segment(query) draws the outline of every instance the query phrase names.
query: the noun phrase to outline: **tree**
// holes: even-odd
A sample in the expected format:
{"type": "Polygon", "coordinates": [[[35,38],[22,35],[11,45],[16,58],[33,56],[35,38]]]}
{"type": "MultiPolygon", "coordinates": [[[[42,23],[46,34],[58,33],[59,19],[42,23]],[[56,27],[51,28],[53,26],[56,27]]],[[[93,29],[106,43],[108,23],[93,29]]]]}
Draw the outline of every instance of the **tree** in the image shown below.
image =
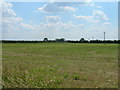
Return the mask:
{"type": "Polygon", "coordinates": [[[44,38],[44,40],[42,41],[47,42],[48,40],[48,38],[44,38]]]}
{"type": "Polygon", "coordinates": [[[80,41],[81,42],[83,43],[85,40],[84,38],[81,38],[80,41]]]}
{"type": "Polygon", "coordinates": [[[64,42],[66,40],[63,38],[59,39],[54,40],[57,42],[64,42]]]}
{"type": "Polygon", "coordinates": [[[64,42],[66,40],[63,38],[61,38],[60,41],[64,42]]]}

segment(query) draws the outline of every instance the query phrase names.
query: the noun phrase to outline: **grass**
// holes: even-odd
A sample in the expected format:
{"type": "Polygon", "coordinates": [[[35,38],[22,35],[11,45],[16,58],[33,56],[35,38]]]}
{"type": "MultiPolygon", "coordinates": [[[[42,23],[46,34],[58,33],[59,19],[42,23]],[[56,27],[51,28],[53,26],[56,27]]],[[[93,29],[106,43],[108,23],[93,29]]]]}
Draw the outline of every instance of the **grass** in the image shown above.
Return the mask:
{"type": "Polygon", "coordinates": [[[29,43],[23,44],[18,43],[14,44],[10,43],[3,43],[2,47],[3,51],[3,56],[2,54],[3,60],[3,72],[2,76],[3,82],[3,87],[6,88],[17,88],[15,87],[24,88],[117,88],[118,86],[118,45],[116,44],[105,44],[107,45],[99,44],[89,44],[59,43],[29,43]]]}

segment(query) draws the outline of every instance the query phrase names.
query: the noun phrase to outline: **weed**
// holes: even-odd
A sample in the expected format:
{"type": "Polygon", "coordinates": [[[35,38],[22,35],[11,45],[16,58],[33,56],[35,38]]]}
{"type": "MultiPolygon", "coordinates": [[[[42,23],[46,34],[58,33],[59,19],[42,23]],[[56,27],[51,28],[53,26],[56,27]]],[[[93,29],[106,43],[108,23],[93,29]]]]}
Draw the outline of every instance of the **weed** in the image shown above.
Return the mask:
{"type": "Polygon", "coordinates": [[[76,80],[80,80],[80,76],[78,75],[73,75],[73,79],[76,80]]]}

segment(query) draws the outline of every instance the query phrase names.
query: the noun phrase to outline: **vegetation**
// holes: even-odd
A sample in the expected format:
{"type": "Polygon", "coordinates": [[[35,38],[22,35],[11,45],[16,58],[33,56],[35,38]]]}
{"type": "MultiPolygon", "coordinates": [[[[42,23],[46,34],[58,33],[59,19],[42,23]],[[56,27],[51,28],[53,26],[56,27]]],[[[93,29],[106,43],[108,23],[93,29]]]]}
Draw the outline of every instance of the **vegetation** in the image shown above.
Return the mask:
{"type": "Polygon", "coordinates": [[[59,39],[54,40],[57,42],[65,42],[65,39],[63,38],[59,39]]]}
{"type": "Polygon", "coordinates": [[[95,40],[89,40],[91,41],[86,40],[83,38],[82,37],[79,41],[75,40],[77,41],[70,40],[66,40],[63,38],[58,39],[58,38],[54,40],[48,40],[48,38],[44,38],[43,41],[30,41],[22,40],[18,41],[14,40],[2,40],[2,43],[37,43],[50,42],[48,43],[53,42],[57,42],[66,43],[64,42],[71,43],[120,43],[120,40],[97,40],[99,39],[95,40]]]}
{"type": "Polygon", "coordinates": [[[2,54],[3,60],[3,72],[2,76],[3,80],[3,87],[6,88],[17,88],[15,87],[24,88],[117,88],[118,86],[118,45],[116,44],[99,44],[69,43],[3,43],[2,47],[3,51],[3,56],[2,54]]]}
{"type": "Polygon", "coordinates": [[[43,42],[44,40],[44,42],[48,42],[48,38],[44,38],[43,42]]]}

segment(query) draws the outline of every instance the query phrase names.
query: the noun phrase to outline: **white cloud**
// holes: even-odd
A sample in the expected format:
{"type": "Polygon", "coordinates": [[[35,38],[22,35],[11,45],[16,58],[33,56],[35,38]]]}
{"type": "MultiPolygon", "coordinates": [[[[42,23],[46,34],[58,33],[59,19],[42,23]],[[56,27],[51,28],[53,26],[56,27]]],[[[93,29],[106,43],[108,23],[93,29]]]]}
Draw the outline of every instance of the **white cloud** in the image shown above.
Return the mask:
{"type": "MultiPolygon", "coordinates": [[[[61,22],[51,23],[52,22],[46,23],[42,23],[35,25],[26,25],[29,26],[25,28],[28,28],[31,32],[26,31],[25,34],[26,32],[28,37],[26,38],[36,39],[44,39],[42,38],[46,37],[50,39],[60,38],[62,37],[66,39],[75,39],[79,40],[82,36],[83,37],[86,39],[91,38],[93,35],[95,39],[103,39],[102,36],[103,38],[103,33],[104,31],[108,33],[107,35],[109,35],[105,38],[109,38],[108,39],[112,37],[108,34],[111,33],[111,35],[113,35],[117,34],[117,32],[113,32],[115,31],[111,28],[109,28],[109,27],[102,24],[98,26],[94,25],[91,28],[91,25],[87,25],[87,28],[86,25],[82,24],[75,24],[71,21],[65,23],[61,22]],[[32,31],[29,29],[33,28],[33,30],[32,31]],[[31,37],[32,35],[32,38],[31,37]]],[[[114,38],[113,36],[112,38],[114,38]]]]}
{"type": "Polygon", "coordinates": [[[46,16],[47,23],[48,22],[53,22],[54,23],[59,21],[60,20],[61,20],[60,16],[46,16]]]}
{"type": "Polygon", "coordinates": [[[74,12],[78,9],[68,6],[64,6],[66,7],[60,7],[60,9],[63,9],[65,11],[70,11],[74,12]]]}
{"type": "Polygon", "coordinates": [[[92,1],[91,6],[95,6],[95,5],[92,1]]]}
{"type": "Polygon", "coordinates": [[[79,26],[86,26],[83,24],[79,24],[79,26]]]}
{"type": "Polygon", "coordinates": [[[96,6],[96,8],[103,8],[100,6],[96,6]]]}
{"type": "Polygon", "coordinates": [[[68,39],[77,38],[75,39],[80,38],[78,37],[82,34],[81,30],[83,30],[84,25],[83,24],[77,25],[72,23],[72,21],[70,21],[66,23],[61,22],[53,23],[46,23],[43,25],[39,24],[41,25],[37,25],[39,26],[35,28],[42,27],[38,29],[40,30],[36,30],[40,33],[41,32],[42,34],[43,31],[43,34],[41,35],[42,36],[38,38],[43,38],[47,36],[49,39],[53,39],[62,37],[66,39],[68,39]]]}
{"type": "Polygon", "coordinates": [[[7,3],[3,1],[1,3],[2,7],[1,5],[0,9],[2,12],[3,17],[12,17],[16,16],[16,13],[10,8],[12,8],[12,4],[11,3],[7,3]]]}
{"type": "Polygon", "coordinates": [[[108,25],[112,23],[109,22],[104,22],[103,25],[108,25]]]}
{"type": "Polygon", "coordinates": [[[74,15],[76,19],[82,19],[89,20],[93,18],[93,16],[78,16],[74,15]]]}
{"type": "Polygon", "coordinates": [[[20,26],[23,28],[27,28],[29,30],[34,30],[34,26],[29,24],[24,23],[20,23],[20,26]]]}
{"type": "MultiPolygon", "coordinates": [[[[59,22],[53,23],[50,22],[37,24],[32,24],[20,23],[20,25],[11,25],[8,27],[10,28],[6,27],[8,30],[8,33],[3,34],[4,38],[9,39],[13,38],[18,39],[32,39],[43,40],[43,38],[47,37],[49,39],[61,38],[62,37],[66,39],[74,39],[78,40],[82,37],[84,37],[86,39],[90,38],[94,35],[95,38],[101,39],[101,38],[103,34],[101,36],[101,34],[103,31],[108,32],[108,30],[110,30],[109,32],[113,31],[115,31],[109,28],[107,28],[107,26],[102,24],[98,26],[95,25],[91,27],[91,25],[87,25],[87,28],[86,25],[82,24],[75,24],[71,21],[64,23],[60,21],[59,22]]],[[[117,34],[118,33],[112,32],[111,35],[117,34]]],[[[107,36],[107,38],[109,38],[112,36],[107,36]]]]}
{"type": "Polygon", "coordinates": [[[88,6],[93,7],[95,6],[94,2],[90,2],[89,1],[88,6]]]}
{"type": "Polygon", "coordinates": [[[85,21],[95,23],[99,22],[99,20],[94,20],[94,17],[92,16],[84,16],[80,15],[80,16],[73,15],[76,19],[81,20],[87,20],[85,21]]]}
{"type": "Polygon", "coordinates": [[[38,8],[38,11],[45,13],[53,13],[64,12],[68,11],[75,12],[77,9],[73,7],[71,7],[71,3],[59,3],[55,2],[57,3],[53,2],[52,3],[48,3],[43,5],[42,7],[38,8]]]}
{"type": "MultiPolygon", "coordinates": [[[[85,16],[81,15],[77,16],[78,15],[73,15],[76,19],[80,20],[84,20],[88,22],[96,23],[103,20],[109,20],[109,19],[105,13],[103,11],[99,10],[93,10],[93,14],[90,16],[85,16]]],[[[108,24],[107,22],[106,24],[108,24]]]]}
{"type": "Polygon", "coordinates": [[[1,4],[0,9],[2,12],[2,16],[0,20],[0,21],[2,24],[2,35],[4,40],[4,37],[9,37],[10,35],[10,37],[14,36],[15,32],[17,36],[19,34],[19,31],[18,34],[17,33],[16,31],[18,31],[21,29],[19,24],[22,22],[22,18],[18,17],[17,16],[14,10],[12,10],[12,4],[11,3],[7,3],[3,1],[1,1],[0,4],[1,4]]]}
{"type": "Polygon", "coordinates": [[[93,12],[93,16],[99,19],[108,20],[109,20],[107,16],[103,11],[99,10],[94,10],[93,12]]]}
{"type": "Polygon", "coordinates": [[[6,23],[12,24],[19,23],[24,19],[17,17],[13,17],[9,18],[3,18],[2,21],[4,24],[8,24],[6,23]]]}
{"type": "Polygon", "coordinates": [[[14,10],[12,10],[12,4],[11,3],[7,3],[3,1],[1,2],[2,6],[3,7],[0,7],[1,12],[2,10],[2,22],[5,24],[10,23],[8,24],[12,23],[10,24],[17,23],[18,23],[22,21],[22,18],[16,16],[16,14],[14,10]]]}

